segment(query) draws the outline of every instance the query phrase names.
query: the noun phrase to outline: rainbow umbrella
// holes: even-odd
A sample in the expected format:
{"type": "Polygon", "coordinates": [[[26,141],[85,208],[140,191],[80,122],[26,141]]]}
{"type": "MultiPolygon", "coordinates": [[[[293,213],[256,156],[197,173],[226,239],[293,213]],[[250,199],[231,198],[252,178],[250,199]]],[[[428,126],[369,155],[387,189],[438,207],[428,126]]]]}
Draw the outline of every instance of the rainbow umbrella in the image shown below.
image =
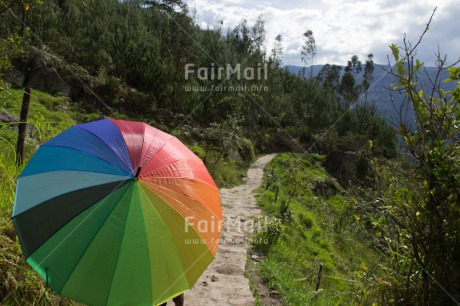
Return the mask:
{"type": "Polygon", "coordinates": [[[191,288],[215,256],[221,231],[222,217],[218,189],[201,160],[176,138],[144,123],[119,120],[106,119],[98,121],[76,125],[66,130],[40,147],[18,178],[16,197],[13,212],[13,221],[25,259],[43,278],[54,291],[77,301],[93,305],[152,305],[159,304],[191,288]]]}

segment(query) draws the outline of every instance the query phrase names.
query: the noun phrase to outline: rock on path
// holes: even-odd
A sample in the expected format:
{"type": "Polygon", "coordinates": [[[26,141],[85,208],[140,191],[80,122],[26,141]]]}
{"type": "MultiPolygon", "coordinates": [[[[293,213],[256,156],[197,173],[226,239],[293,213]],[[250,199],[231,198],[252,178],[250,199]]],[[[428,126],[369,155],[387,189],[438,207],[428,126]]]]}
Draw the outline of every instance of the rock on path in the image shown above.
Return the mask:
{"type": "MultiPolygon", "coordinates": [[[[252,232],[253,216],[261,214],[256,202],[253,191],[259,187],[262,181],[263,167],[276,155],[272,154],[261,157],[249,167],[246,183],[231,189],[221,189],[220,192],[224,221],[220,245],[215,259],[189,292],[185,292],[185,305],[190,306],[225,305],[254,305],[254,298],[249,287],[249,281],[244,275],[248,249],[252,232]]],[[[175,304],[169,301],[168,306],[175,304]]]]}

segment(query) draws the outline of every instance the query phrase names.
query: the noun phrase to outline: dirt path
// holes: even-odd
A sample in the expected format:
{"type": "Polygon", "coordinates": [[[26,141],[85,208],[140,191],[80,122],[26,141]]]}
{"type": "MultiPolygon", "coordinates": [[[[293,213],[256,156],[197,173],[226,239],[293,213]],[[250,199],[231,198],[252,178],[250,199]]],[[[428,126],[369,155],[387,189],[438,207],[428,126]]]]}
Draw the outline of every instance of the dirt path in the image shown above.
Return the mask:
{"type": "MultiPolygon", "coordinates": [[[[220,191],[224,221],[225,222],[216,258],[190,291],[185,293],[185,305],[190,306],[227,305],[254,305],[254,298],[249,287],[249,281],[244,275],[247,256],[253,221],[250,217],[261,214],[256,202],[253,191],[259,187],[262,181],[263,167],[276,155],[265,155],[252,164],[248,171],[247,180],[244,184],[230,189],[221,189],[220,191]]],[[[174,304],[170,302],[168,306],[174,304]]]]}

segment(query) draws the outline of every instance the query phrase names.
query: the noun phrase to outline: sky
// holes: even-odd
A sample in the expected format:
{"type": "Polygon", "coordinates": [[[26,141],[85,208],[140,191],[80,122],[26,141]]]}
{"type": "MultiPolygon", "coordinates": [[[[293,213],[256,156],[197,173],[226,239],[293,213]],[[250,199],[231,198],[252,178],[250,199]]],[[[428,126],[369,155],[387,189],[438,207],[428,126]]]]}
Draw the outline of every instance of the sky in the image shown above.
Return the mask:
{"type": "Polygon", "coordinates": [[[297,0],[273,0],[259,1],[237,0],[184,0],[191,11],[196,10],[195,16],[197,24],[204,28],[212,28],[222,20],[224,29],[235,27],[245,18],[251,27],[260,15],[265,22],[266,37],[265,46],[269,53],[277,35],[282,35],[283,55],[283,65],[302,65],[300,53],[304,39],[302,34],[309,30],[313,31],[317,49],[317,55],[313,64],[331,64],[344,65],[355,53],[363,63],[369,53],[374,54],[374,62],[380,64],[388,63],[387,56],[392,54],[388,46],[393,43],[401,46],[405,35],[409,41],[415,44],[422,33],[433,11],[437,7],[430,28],[418,50],[417,57],[428,66],[434,66],[438,49],[443,56],[447,54],[447,62],[452,63],[460,58],[460,0],[454,0],[297,0]]]}

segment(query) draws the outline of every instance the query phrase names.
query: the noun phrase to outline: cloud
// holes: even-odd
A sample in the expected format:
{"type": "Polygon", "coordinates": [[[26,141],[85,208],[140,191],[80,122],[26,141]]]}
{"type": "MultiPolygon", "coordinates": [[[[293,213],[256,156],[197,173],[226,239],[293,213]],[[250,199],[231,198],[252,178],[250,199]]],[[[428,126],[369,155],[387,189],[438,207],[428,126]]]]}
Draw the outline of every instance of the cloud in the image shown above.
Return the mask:
{"type": "Polygon", "coordinates": [[[344,64],[354,53],[364,60],[368,53],[373,53],[375,62],[386,63],[386,56],[391,53],[388,47],[391,43],[401,43],[405,34],[412,42],[416,41],[423,30],[434,8],[438,7],[431,29],[426,36],[426,41],[421,46],[419,54],[425,62],[433,62],[438,43],[443,48],[447,48],[453,59],[460,56],[459,32],[460,22],[457,16],[460,16],[460,7],[455,0],[409,0],[405,1],[395,0],[327,0],[313,1],[295,0],[291,1],[279,0],[254,1],[240,0],[205,1],[201,0],[186,0],[189,7],[197,9],[197,23],[212,26],[223,20],[223,28],[234,28],[243,19],[247,19],[249,25],[253,25],[258,16],[262,15],[265,22],[266,38],[266,49],[270,50],[275,38],[280,33],[283,37],[284,57],[282,61],[286,64],[301,65],[300,52],[303,41],[303,34],[308,28],[314,32],[318,52],[315,64],[344,64]]]}

